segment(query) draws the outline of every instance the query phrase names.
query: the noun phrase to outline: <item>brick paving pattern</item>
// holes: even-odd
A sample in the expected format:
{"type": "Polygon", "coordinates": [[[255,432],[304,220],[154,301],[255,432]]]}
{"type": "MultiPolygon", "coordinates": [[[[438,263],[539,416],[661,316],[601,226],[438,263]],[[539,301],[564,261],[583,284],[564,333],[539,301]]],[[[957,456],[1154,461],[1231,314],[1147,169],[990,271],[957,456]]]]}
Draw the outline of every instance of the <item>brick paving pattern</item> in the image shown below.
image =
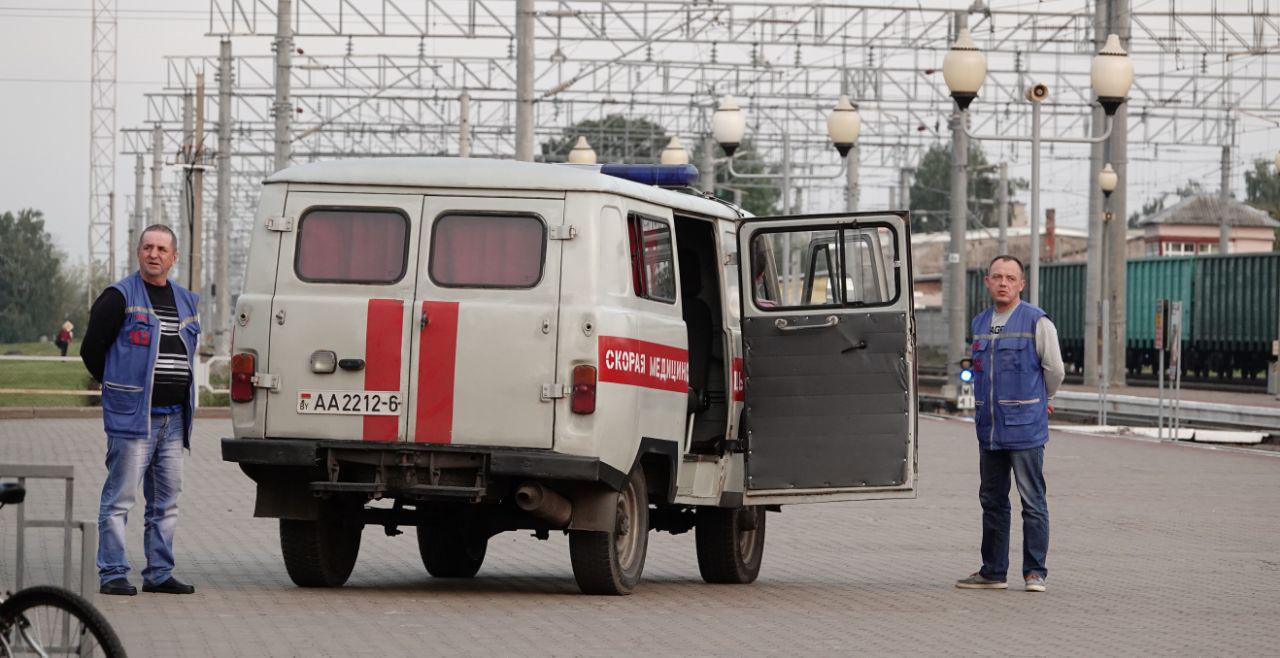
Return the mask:
{"type": "MultiPolygon", "coordinates": [[[[710,586],[698,577],[692,535],[652,534],[644,581],[634,595],[621,598],[585,597],[576,592],[563,535],[542,543],[522,532],[493,538],[486,564],[474,581],[434,580],[421,567],[412,530],[390,539],[378,528],[366,528],[359,562],[347,587],[333,591],[294,588],[281,563],[275,520],[252,518],[253,488],[235,465],[220,462],[217,438],[229,432],[228,420],[201,420],[188,462],[177,543],[178,575],[198,586],[195,596],[94,597],[134,656],[245,656],[454,654],[897,655],[1135,655],[1274,655],[1280,646],[1280,458],[1265,454],[1056,433],[1047,451],[1047,473],[1052,524],[1049,593],[956,590],[951,583],[978,568],[977,450],[970,425],[961,421],[921,419],[921,489],[917,500],[797,506],[769,516],[765,560],[759,581],[751,586],[710,586]]],[[[94,518],[104,470],[100,422],[88,420],[12,420],[0,422],[0,463],[71,463],[79,475],[75,505],[80,518],[94,518]]],[[[60,533],[32,530],[29,582],[57,580],[60,533]]],[[[13,509],[0,510],[0,587],[13,587],[13,509]]],[[[28,513],[53,517],[61,507],[60,487],[33,486],[28,513]]],[[[130,525],[130,556],[140,570],[142,522],[139,506],[130,525]]],[[[1012,572],[1019,568],[1020,544],[1014,539],[1012,572]]],[[[1015,501],[1014,536],[1020,536],[1015,501]]]]}

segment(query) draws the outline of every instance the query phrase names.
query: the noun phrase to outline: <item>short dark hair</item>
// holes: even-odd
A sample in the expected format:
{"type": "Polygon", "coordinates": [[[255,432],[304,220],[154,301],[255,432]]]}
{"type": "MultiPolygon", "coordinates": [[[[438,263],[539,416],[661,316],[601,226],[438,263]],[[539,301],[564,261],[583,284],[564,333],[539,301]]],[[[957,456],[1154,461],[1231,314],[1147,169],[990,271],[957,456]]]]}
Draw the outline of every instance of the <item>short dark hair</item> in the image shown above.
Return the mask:
{"type": "Polygon", "coordinates": [[[172,229],[166,225],[162,224],[152,224],[144,229],[139,235],[138,242],[136,249],[141,249],[145,235],[150,232],[162,232],[168,234],[171,239],[174,252],[178,251],[178,238],[172,229]]]}
{"type": "Polygon", "coordinates": [[[999,261],[1007,261],[1016,263],[1018,265],[1020,272],[1025,273],[1025,266],[1019,259],[1011,255],[1005,254],[998,255],[991,260],[986,271],[989,273],[992,266],[999,261]]]}

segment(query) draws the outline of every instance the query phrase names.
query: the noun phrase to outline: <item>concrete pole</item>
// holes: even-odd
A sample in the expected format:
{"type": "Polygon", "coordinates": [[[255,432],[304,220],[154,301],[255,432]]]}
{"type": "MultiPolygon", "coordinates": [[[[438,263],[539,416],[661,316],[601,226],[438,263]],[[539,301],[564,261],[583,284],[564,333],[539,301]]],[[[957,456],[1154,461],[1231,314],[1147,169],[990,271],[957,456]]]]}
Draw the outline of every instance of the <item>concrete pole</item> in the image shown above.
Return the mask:
{"type": "MultiPolygon", "coordinates": [[[[195,132],[191,160],[192,201],[191,208],[191,237],[188,260],[190,264],[189,289],[197,293],[203,293],[203,188],[204,172],[202,167],[204,159],[204,106],[205,102],[204,73],[196,74],[196,87],[194,120],[195,132]]],[[[202,305],[207,309],[208,301],[205,295],[202,305]]]]}
{"type": "Polygon", "coordinates": [[[517,44],[517,79],[516,160],[532,161],[534,156],[533,76],[534,77],[534,0],[518,0],[516,20],[517,44]]]}
{"type": "Polygon", "coordinates": [[[1041,159],[1041,103],[1032,102],[1032,107],[1031,154],[1031,214],[1029,223],[1030,233],[1030,253],[1027,276],[1028,301],[1034,306],[1039,306],[1040,256],[1041,243],[1040,230],[1040,181],[1041,159]]]}
{"type": "Polygon", "coordinates": [[[702,191],[709,194],[714,194],[715,190],[715,180],[716,176],[714,155],[714,149],[716,145],[714,139],[709,135],[702,140],[702,147],[700,150],[700,175],[699,186],[702,191]]]}
{"type": "Polygon", "coordinates": [[[463,91],[459,98],[459,157],[464,158],[469,158],[471,151],[470,96],[467,91],[463,91]]]}
{"type": "Polygon", "coordinates": [[[944,397],[954,400],[958,391],[959,362],[965,355],[965,341],[967,317],[966,301],[966,250],[968,162],[968,139],[962,128],[963,114],[956,110],[951,117],[952,139],[951,201],[949,214],[950,228],[950,240],[947,257],[947,284],[945,304],[948,330],[947,377],[943,392],[944,397]]]}
{"type": "MultiPolygon", "coordinates": [[[[1111,144],[1112,164],[1118,175],[1118,186],[1109,199],[1110,209],[1115,219],[1107,224],[1106,231],[1109,247],[1107,255],[1107,281],[1109,306],[1111,310],[1108,330],[1111,373],[1109,387],[1121,386],[1125,383],[1126,369],[1126,353],[1127,229],[1125,218],[1127,217],[1128,107],[1127,103],[1119,107],[1114,117],[1111,144]]],[[[1113,31],[1119,35],[1123,48],[1129,50],[1131,33],[1130,0],[1112,0],[1114,15],[1112,21],[1113,31]]],[[[1090,182],[1095,188],[1097,182],[1090,182]]]]}
{"type": "Polygon", "coordinates": [[[276,64],[275,77],[275,99],[272,107],[275,121],[274,132],[274,170],[278,171],[287,167],[291,158],[291,128],[293,109],[290,98],[291,70],[291,59],[293,48],[292,15],[293,0],[277,0],[277,30],[274,42],[276,64]]]}
{"type": "Polygon", "coordinates": [[[846,157],[847,159],[847,177],[846,204],[848,212],[855,212],[859,210],[860,196],[859,170],[860,166],[860,150],[856,144],[850,150],[846,157]]]}
{"type": "MultiPolygon", "coordinates": [[[[1099,142],[1091,145],[1087,182],[1088,198],[1087,222],[1088,229],[1086,275],[1086,293],[1084,303],[1084,384],[1091,386],[1100,386],[1100,347],[1105,335],[1102,330],[1099,316],[1100,302],[1103,298],[1102,273],[1104,262],[1101,252],[1102,238],[1107,227],[1103,222],[1103,195],[1097,183],[1099,173],[1105,164],[1107,144],[1099,142]]],[[[1100,1],[1095,3],[1093,22],[1094,34],[1093,52],[1101,50],[1107,35],[1107,2],[1100,1]]],[[[1096,138],[1104,133],[1106,117],[1101,107],[1092,107],[1091,137],[1096,138]]]]}
{"type": "Polygon", "coordinates": [[[219,104],[218,127],[216,225],[215,254],[215,278],[213,294],[213,343],[216,354],[228,354],[230,349],[228,327],[229,309],[229,253],[231,201],[231,170],[232,130],[231,98],[233,82],[231,41],[224,38],[220,43],[218,85],[219,104]]]}
{"type": "Polygon", "coordinates": [[[1231,153],[1231,144],[1222,145],[1220,200],[1221,198],[1219,236],[1219,253],[1224,255],[1230,253],[1230,234],[1231,230],[1228,215],[1228,205],[1230,201],[1231,153]]]}
{"type": "Polygon", "coordinates": [[[1008,254],[1008,242],[1007,238],[1008,226],[1008,167],[1007,162],[1001,162],[999,166],[999,185],[997,191],[997,199],[996,216],[998,228],[997,254],[1008,254]]]}
{"type": "Polygon", "coordinates": [[[113,282],[117,280],[116,271],[116,262],[117,252],[115,251],[116,245],[115,201],[115,193],[112,191],[108,193],[109,201],[108,257],[107,255],[108,280],[113,282]]]}
{"type": "Polygon", "coordinates": [[[146,171],[144,154],[138,153],[135,157],[134,175],[135,173],[134,212],[131,218],[128,236],[127,252],[129,256],[126,269],[131,271],[138,239],[145,224],[145,179],[146,171]]]}
{"type": "MultiPolygon", "coordinates": [[[[190,289],[190,250],[192,243],[192,237],[190,232],[192,188],[189,184],[191,171],[181,166],[178,171],[180,183],[180,196],[178,225],[173,227],[180,240],[180,249],[184,254],[185,264],[179,266],[174,274],[186,271],[186,276],[180,276],[180,281],[190,289]]],[[[191,163],[194,135],[194,98],[190,92],[183,94],[182,105],[183,124],[181,145],[178,160],[179,165],[187,165],[191,163]]]]}
{"type": "Polygon", "coordinates": [[[904,167],[899,170],[898,205],[900,209],[909,210],[911,202],[910,195],[910,177],[913,171],[912,169],[904,167]]]}
{"type": "Polygon", "coordinates": [[[162,177],[164,165],[163,156],[163,134],[161,124],[155,124],[152,131],[151,201],[151,211],[150,224],[165,224],[163,216],[162,189],[162,177]]]}

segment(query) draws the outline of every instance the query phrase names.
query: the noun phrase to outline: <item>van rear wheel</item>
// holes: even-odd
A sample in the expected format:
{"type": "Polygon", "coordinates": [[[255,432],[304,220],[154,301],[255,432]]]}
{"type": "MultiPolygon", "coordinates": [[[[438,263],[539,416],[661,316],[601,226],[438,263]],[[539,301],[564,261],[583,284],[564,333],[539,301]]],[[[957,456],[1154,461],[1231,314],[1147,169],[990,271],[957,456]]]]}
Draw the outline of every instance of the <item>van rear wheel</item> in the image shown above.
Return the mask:
{"type": "Polygon", "coordinates": [[[347,581],[357,560],[363,526],[358,520],[349,519],[336,510],[326,510],[318,520],[308,520],[280,519],[281,547],[287,571],[292,581],[299,587],[340,587],[347,581]]]}
{"type": "Polygon", "coordinates": [[[617,595],[629,595],[640,580],[646,555],[649,525],[648,514],[648,497],[643,470],[637,465],[617,498],[615,521],[612,530],[605,532],[575,530],[570,532],[570,552],[574,576],[581,591],[586,594],[617,595]]]}
{"type": "Polygon", "coordinates": [[[481,567],[486,556],[488,536],[475,531],[468,523],[440,523],[420,524],[417,528],[418,545],[423,565],[431,576],[439,578],[469,578],[475,576],[481,567]]]}
{"type": "Polygon", "coordinates": [[[762,563],[765,535],[765,509],[760,506],[749,506],[737,509],[712,508],[706,507],[697,509],[695,531],[697,555],[700,574],[705,582],[720,584],[747,584],[756,580],[762,563]]]}

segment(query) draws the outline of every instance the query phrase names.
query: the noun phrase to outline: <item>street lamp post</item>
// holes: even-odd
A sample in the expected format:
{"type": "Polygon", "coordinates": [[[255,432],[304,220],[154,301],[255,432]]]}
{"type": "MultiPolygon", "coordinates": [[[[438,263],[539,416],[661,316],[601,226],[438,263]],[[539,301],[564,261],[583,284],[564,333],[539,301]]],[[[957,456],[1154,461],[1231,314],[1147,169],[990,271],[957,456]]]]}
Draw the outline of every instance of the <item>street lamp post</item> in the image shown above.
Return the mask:
{"type": "MultiPolygon", "coordinates": [[[[792,182],[796,180],[820,180],[838,178],[845,175],[851,165],[848,157],[860,133],[861,121],[856,106],[852,104],[846,95],[841,95],[827,120],[827,131],[832,143],[842,158],[842,170],[833,175],[792,175],[791,170],[791,150],[789,133],[783,130],[783,158],[781,175],[738,173],[733,167],[734,156],[745,134],[746,124],[745,114],[731,95],[726,95],[712,118],[712,131],[714,139],[719,143],[728,158],[728,172],[735,178],[759,180],[778,180],[782,181],[783,201],[782,215],[791,213],[792,182]]],[[[792,269],[790,245],[791,234],[786,232],[783,236],[783,251],[787,256],[783,265],[783,281],[790,281],[792,269]]]]}
{"type": "MultiPolygon", "coordinates": [[[[1049,88],[1043,84],[1034,84],[1026,90],[1025,96],[1032,105],[1031,136],[970,135],[962,119],[959,128],[972,139],[999,141],[1030,142],[1032,150],[1031,213],[1031,233],[1028,283],[1030,302],[1039,305],[1040,150],[1043,142],[1066,143],[1101,143],[1111,136],[1113,115],[1125,101],[1133,80],[1133,63],[1120,44],[1119,37],[1111,33],[1102,49],[1094,57],[1091,68],[1091,85],[1107,117],[1106,129],[1102,135],[1092,138],[1041,137],[1041,105],[1049,96],[1049,88]]],[[[976,98],[986,74],[986,59],[973,42],[968,29],[963,28],[943,63],[944,79],[962,114],[976,98]]]]}
{"type": "Polygon", "coordinates": [[[568,162],[574,164],[596,164],[597,160],[597,155],[588,142],[585,136],[579,136],[574,146],[568,154],[568,162]]]}
{"type": "MultiPolygon", "coordinates": [[[[1101,239],[1102,262],[1107,263],[1108,242],[1106,228],[1113,218],[1110,208],[1110,198],[1118,184],[1118,174],[1108,162],[1099,173],[1097,182],[1104,196],[1103,229],[1101,239]]],[[[1100,310],[1102,343],[1101,347],[1102,373],[1110,372],[1110,304],[1111,300],[1106,284],[1106,267],[1101,269],[1102,282],[1101,287],[1103,291],[1100,310]]],[[[1099,404],[1098,421],[1099,425],[1107,425],[1107,397],[1109,390],[1109,377],[1103,376],[1098,378],[1099,394],[1099,404]]]]}

